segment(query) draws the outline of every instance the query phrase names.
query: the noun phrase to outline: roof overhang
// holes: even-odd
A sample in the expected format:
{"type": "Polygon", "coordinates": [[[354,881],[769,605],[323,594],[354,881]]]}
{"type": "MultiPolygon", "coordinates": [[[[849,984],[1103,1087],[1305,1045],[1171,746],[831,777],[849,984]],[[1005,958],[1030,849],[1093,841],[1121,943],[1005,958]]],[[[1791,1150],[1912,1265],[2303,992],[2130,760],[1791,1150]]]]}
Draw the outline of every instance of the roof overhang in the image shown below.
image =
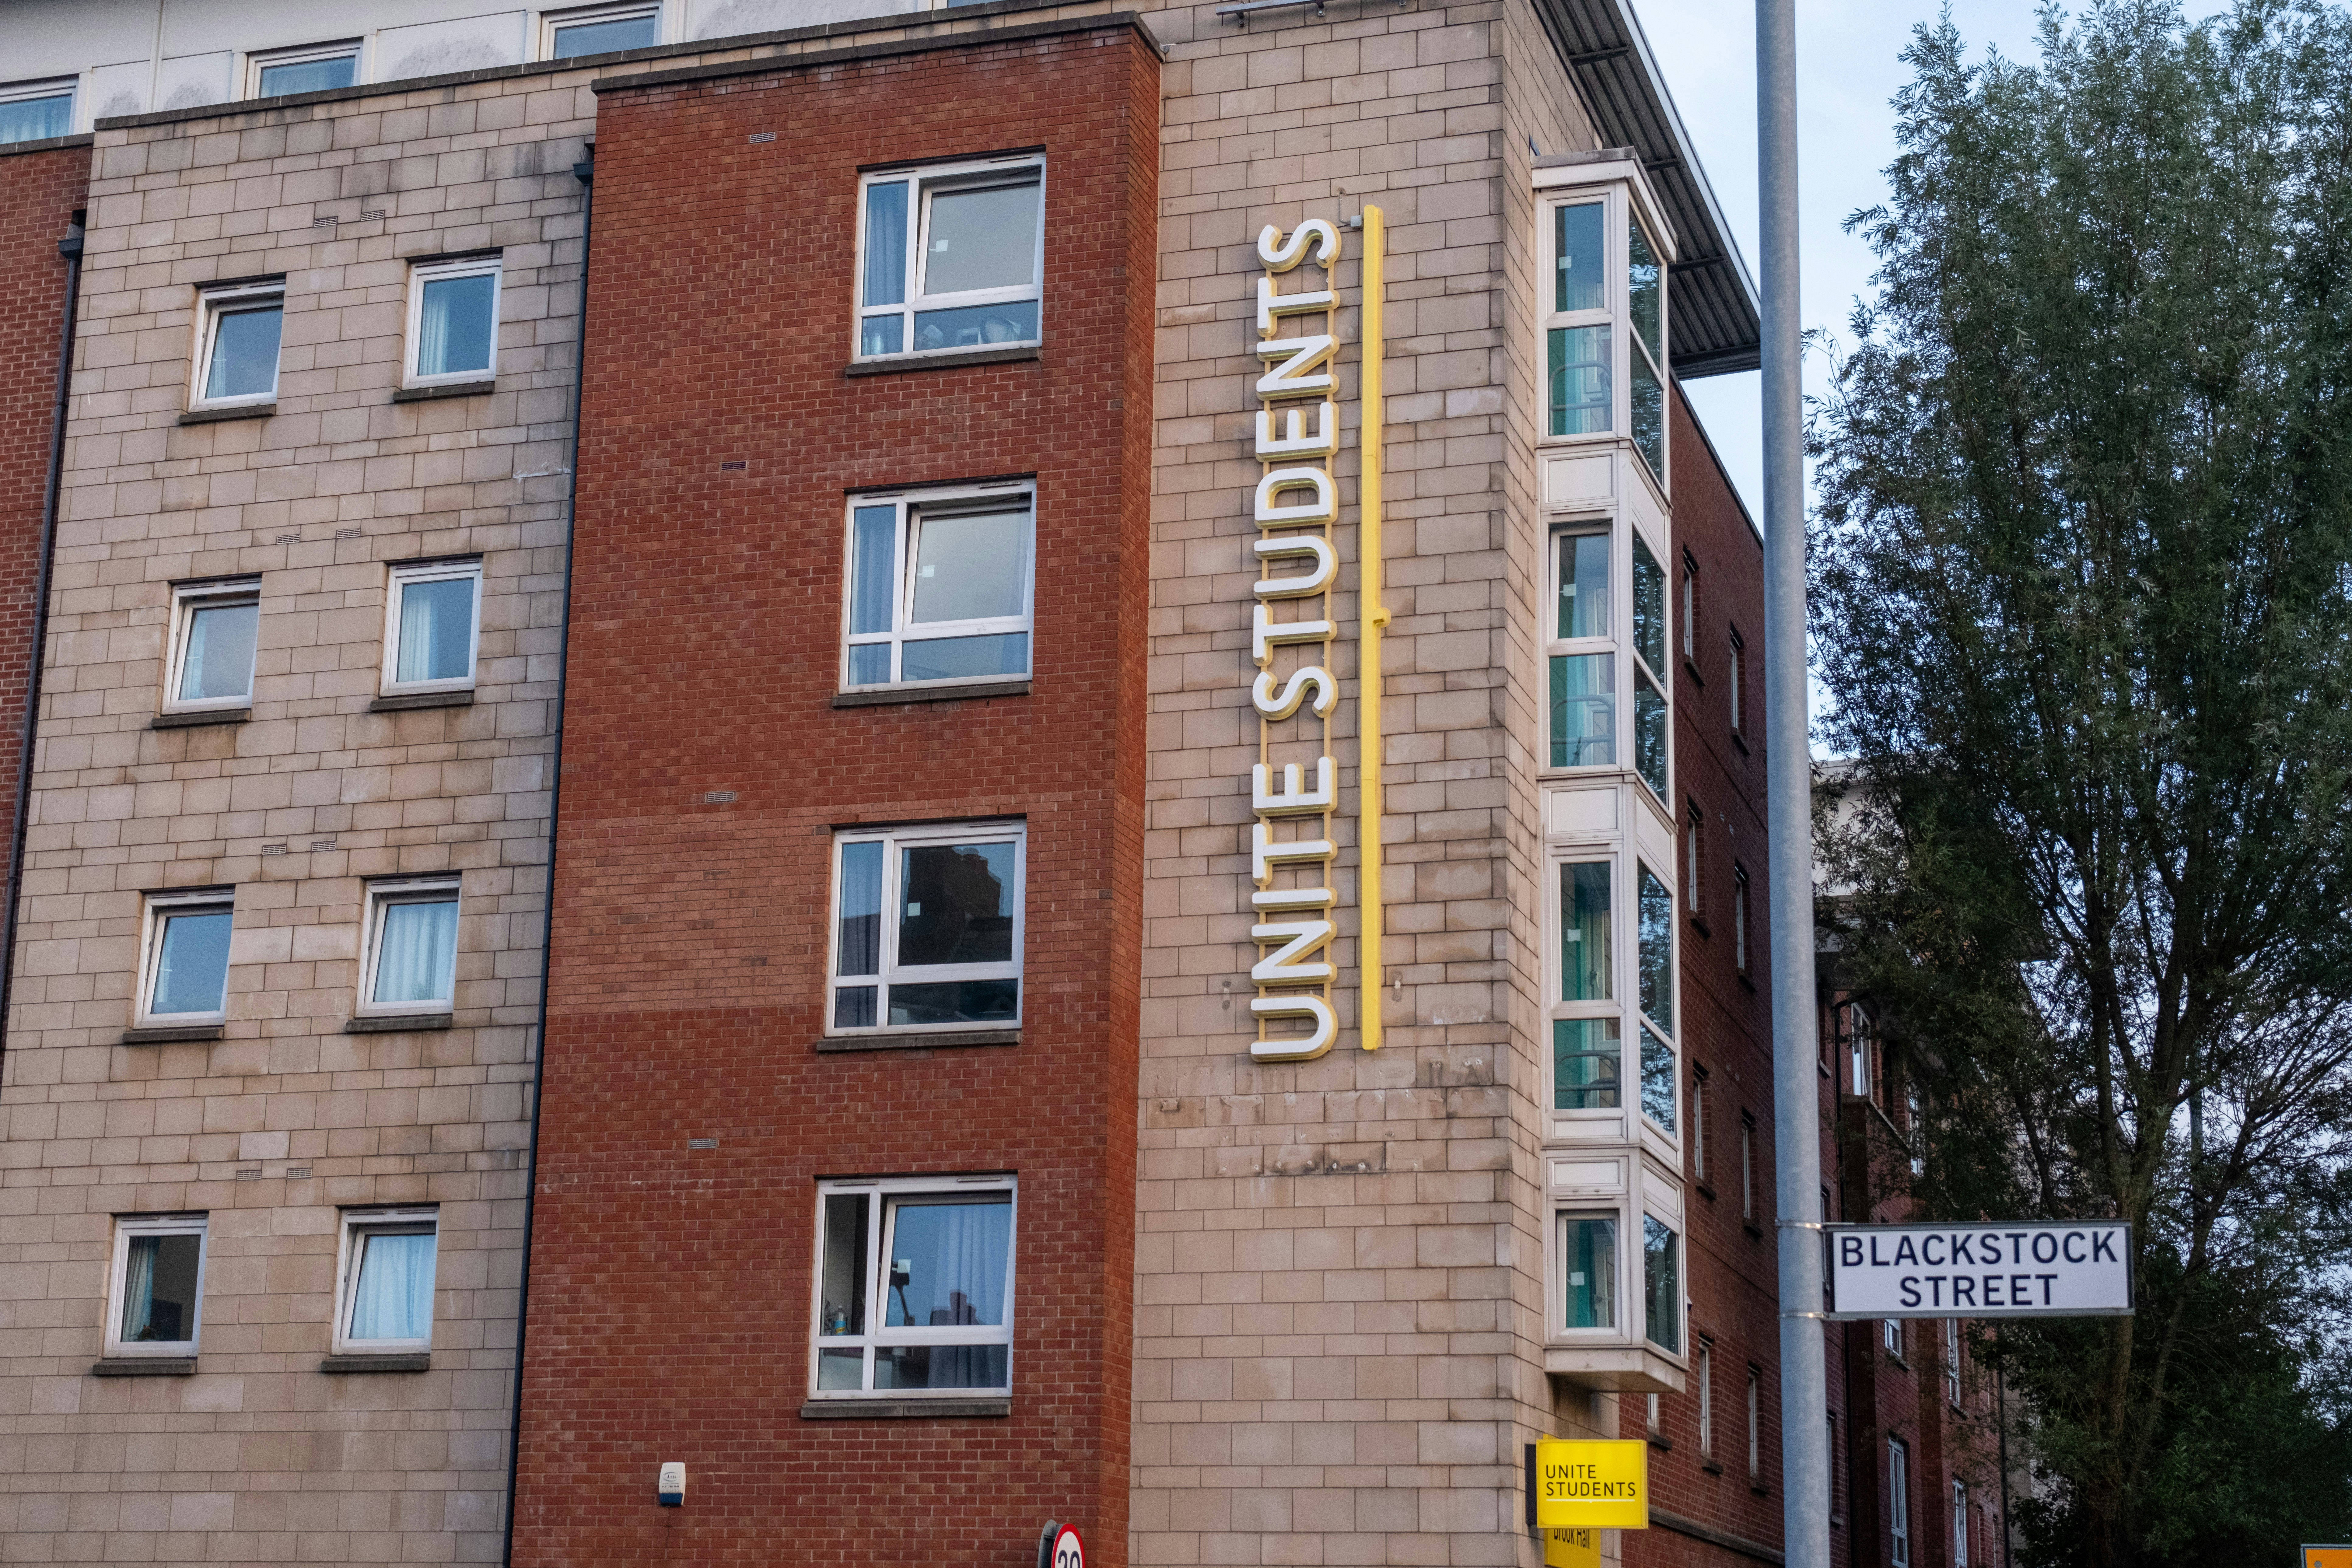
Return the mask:
{"type": "Polygon", "coordinates": [[[1536,0],[1536,8],[1580,93],[1603,146],[1633,148],[1676,232],[1669,296],[1672,369],[1684,380],[1759,368],[1760,361],[1760,309],[1756,287],[1739,253],[1628,0],[1536,0]]]}

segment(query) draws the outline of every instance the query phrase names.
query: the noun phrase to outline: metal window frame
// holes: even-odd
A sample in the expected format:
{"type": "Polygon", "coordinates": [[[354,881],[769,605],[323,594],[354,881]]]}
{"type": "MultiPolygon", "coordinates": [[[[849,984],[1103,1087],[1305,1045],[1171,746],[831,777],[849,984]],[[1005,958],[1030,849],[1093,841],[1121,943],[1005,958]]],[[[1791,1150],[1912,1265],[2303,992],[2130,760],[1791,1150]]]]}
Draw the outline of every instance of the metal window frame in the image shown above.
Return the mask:
{"type": "Polygon", "coordinates": [[[854,363],[886,363],[969,351],[954,346],[921,350],[913,346],[917,312],[1037,300],[1040,319],[1036,337],[989,347],[1016,348],[1041,345],[1044,337],[1043,276],[1045,263],[1046,155],[1041,152],[870,171],[861,176],[856,194],[856,244],[852,282],[851,352],[854,363]],[[933,295],[924,292],[932,198],[939,191],[1031,184],[1038,189],[1038,221],[1032,282],[1025,285],[933,295]],[[890,183],[908,185],[906,247],[901,272],[903,300],[895,304],[868,305],[862,300],[869,243],[867,222],[869,191],[890,183]],[[901,318],[900,350],[871,355],[863,351],[863,329],[867,320],[894,315],[901,318]]]}
{"type": "Polygon", "coordinates": [[[842,691],[932,690],[1031,679],[1035,669],[1035,591],[1037,566],[1038,489],[1034,479],[849,495],[845,510],[839,680],[842,691]],[[1028,567],[1020,615],[945,622],[918,622],[913,619],[918,536],[926,513],[941,518],[997,514],[1015,510],[1025,512],[1029,532],[1028,567]],[[1017,634],[1029,636],[1028,668],[1016,675],[1003,673],[931,680],[900,679],[905,644],[955,637],[1017,634]],[[859,510],[886,505],[896,507],[890,574],[890,629],[882,633],[853,633],[851,618],[856,593],[856,535],[859,510]],[[882,682],[854,683],[851,677],[851,647],[887,646],[892,679],[882,682]]]}
{"type": "Polygon", "coordinates": [[[1026,935],[1027,822],[1001,820],[841,829],[833,834],[826,933],[826,980],[823,1002],[825,1036],[850,1039],[870,1035],[968,1031],[975,1027],[1018,1028],[1029,1000],[1023,974],[1026,935]],[[904,847],[1010,842],[1014,847],[1011,960],[1003,963],[901,967],[898,964],[898,922],[890,913],[903,903],[898,851],[904,847]],[[982,1026],[961,1021],[922,1025],[894,1025],[888,1022],[890,988],[894,985],[1008,979],[1016,984],[1014,1017],[982,1026]],[[883,845],[882,883],[877,937],[877,973],[844,975],[839,969],[844,848],[862,842],[883,845]],[[875,1024],[845,1027],[835,1024],[837,994],[844,988],[870,984],[876,991],[875,1024]]]}
{"type": "Polygon", "coordinates": [[[813,1401],[869,1400],[878,1396],[912,1401],[1009,1397],[1013,1390],[1020,1228],[1017,1173],[820,1179],[814,1184],[814,1264],[811,1270],[807,1397],[813,1401]],[[1003,1191],[1012,1212],[1008,1226],[1003,1324],[963,1326],[908,1325],[895,1330],[882,1326],[887,1311],[883,1289],[898,1199],[993,1191],[1003,1191]],[[845,1195],[869,1195],[866,1277],[867,1320],[863,1334],[826,1335],[821,1332],[826,1229],[826,1199],[845,1195]],[[1006,1383],[991,1387],[879,1390],[872,1385],[877,1350],[907,1346],[995,1346],[1006,1347],[1006,1383]],[[820,1389],[822,1352],[862,1349],[862,1384],[856,1389],[820,1389]]]}
{"type": "Polygon", "coordinates": [[[671,41],[671,7],[663,0],[608,0],[604,3],[533,10],[531,17],[532,61],[541,62],[563,58],[555,54],[556,35],[561,29],[578,26],[652,16],[655,21],[655,41],[651,47],[671,41]]]}

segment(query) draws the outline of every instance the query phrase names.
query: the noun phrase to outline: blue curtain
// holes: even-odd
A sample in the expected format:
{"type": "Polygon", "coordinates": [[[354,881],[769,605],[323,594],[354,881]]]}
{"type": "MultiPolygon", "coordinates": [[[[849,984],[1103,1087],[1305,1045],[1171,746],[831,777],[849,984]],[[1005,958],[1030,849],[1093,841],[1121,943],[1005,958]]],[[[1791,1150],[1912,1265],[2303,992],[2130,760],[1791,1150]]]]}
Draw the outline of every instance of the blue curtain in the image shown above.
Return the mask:
{"type": "Polygon", "coordinates": [[[376,1234],[364,1236],[349,1332],[353,1341],[425,1339],[429,1333],[436,1244],[435,1234],[376,1234]]]}
{"type": "Polygon", "coordinates": [[[906,261],[908,184],[898,182],[869,185],[867,192],[864,303],[869,306],[904,303],[906,297],[906,261]]]}
{"type": "Polygon", "coordinates": [[[448,1002],[454,997],[454,963],[457,927],[457,900],[453,896],[445,900],[389,903],[383,908],[373,998],[374,1003],[448,1002]]]}

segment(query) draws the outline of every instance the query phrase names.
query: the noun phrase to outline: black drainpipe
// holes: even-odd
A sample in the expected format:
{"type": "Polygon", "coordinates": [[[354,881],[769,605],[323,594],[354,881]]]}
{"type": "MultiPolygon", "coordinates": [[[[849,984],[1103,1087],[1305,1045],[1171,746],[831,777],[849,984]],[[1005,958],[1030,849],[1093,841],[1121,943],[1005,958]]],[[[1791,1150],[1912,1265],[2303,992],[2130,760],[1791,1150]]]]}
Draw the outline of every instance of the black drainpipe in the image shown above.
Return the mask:
{"type": "Polygon", "coordinates": [[[512,1414],[510,1424],[502,1563],[511,1566],[514,1550],[524,1355],[536,1189],[536,1163],[548,1037],[548,996],[551,964],[554,881],[560,801],[569,629],[576,527],[581,403],[584,384],[590,239],[593,216],[593,140],[572,172],[583,188],[579,323],[571,418],[571,466],[567,478],[565,563],[554,714],[553,771],[549,795],[549,852],[543,921],[538,1035],[533,1064],[529,1144],[523,1154],[527,1177],[523,1219],[522,1262],[518,1295],[512,1414]]]}
{"type": "Polygon", "coordinates": [[[33,770],[53,562],[53,546],[61,482],[63,447],[69,398],[79,279],[85,235],[85,212],[78,210],[58,247],[67,270],[49,458],[44,492],[25,703],[20,733],[20,753],[7,872],[9,880],[4,929],[0,929],[0,1055],[5,1055],[5,1028],[8,1019],[22,895],[21,884],[29,817],[29,789],[33,770]]]}

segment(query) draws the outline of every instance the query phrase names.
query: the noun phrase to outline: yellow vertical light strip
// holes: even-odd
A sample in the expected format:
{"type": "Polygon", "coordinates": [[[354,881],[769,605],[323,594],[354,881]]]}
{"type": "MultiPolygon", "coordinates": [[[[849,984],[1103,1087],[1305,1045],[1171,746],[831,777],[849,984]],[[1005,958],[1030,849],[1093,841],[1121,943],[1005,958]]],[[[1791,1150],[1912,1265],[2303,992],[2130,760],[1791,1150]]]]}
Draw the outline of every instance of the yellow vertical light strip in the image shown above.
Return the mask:
{"type": "Polygon", "coordinates": [[[1360,388],[1359,545],[1360,571],[1360,1037],[1363,1050],[1379,1049],[1384,1033],[1381,1008],[1383,936],[1382,844],[1384,744],[1381,721],[1381,633],[1391,616],[1384,602],[1382,471],[1385,233],[1382,209],[1367,205],[1362,212],[1360,388]]]}

